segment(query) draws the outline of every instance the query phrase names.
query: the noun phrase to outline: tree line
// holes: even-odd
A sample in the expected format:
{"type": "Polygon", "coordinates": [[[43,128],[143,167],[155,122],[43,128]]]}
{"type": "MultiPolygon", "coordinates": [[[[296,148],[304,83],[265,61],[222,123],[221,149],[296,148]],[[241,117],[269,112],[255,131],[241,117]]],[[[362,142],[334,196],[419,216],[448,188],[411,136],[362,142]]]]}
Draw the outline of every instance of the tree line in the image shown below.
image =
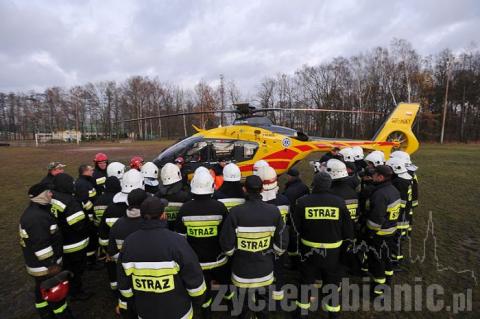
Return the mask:
{"type": "Polygon", "coordinates": [[[213,85],[201,80],[194,88],[183,88],[174,84],[143,76],[133,76],[120,83],[114,81],[93,83],[68,88],[52,87],[40,92],[0,92],[0,140],[12,140],[33,139],[35,133],[47,133],[68,130],[80,130],[85,137],[93,139],[114,139],[125,138],[150,139],[182,137],[193,133],[192,124],[205,128],[228,124],[234,117],[228,114],[206,114],[173,118],[144,120],[122,122],[128,119],[197,111],[232,110],[232,103],[240,101],[255,101],[258,106],[266,108],[282,108],[335,109],[374,112],[368,114],[356,113],[272,112],[268,115],[276,124],[292,127],[314,136],[357,138],[371,138],[386,117],[399,102],[418,102],[422,105],[414,129],[419,139],[425,141],[439,141],[444,109],[445,113],[445,140],[464,142],[480,140],[480,50],[473,45],[461,52],[452,52],[449,48],[428,56],[421,56],[407,40],[394,39],[388,47],[378,47],[350,57],[337,57],[327,62],[316,65],[303,65],[292,74],[280,74],[266,77],[257,85],[255,94],[248,96],[240,90],[234,80],[227,80],[220,76],[220,84],[213,85]]]}

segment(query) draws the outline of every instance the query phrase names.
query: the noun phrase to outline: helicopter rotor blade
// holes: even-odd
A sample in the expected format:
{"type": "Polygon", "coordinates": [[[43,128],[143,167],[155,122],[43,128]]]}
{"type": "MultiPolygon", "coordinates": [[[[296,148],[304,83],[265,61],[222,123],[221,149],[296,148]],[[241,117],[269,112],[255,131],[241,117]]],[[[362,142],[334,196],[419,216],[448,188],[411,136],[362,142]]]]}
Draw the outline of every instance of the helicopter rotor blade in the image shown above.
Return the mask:
{"type": "Polygon", "coordinates": [[[372,114],[385,114],[381,112],[354,110],[330,109],[323,109],[301,108],[264,108],[262,109],[256,109],[251,112],[254,113],[259,112],[280,111],[292,111],[313,112],[324,112],[343,113],[351,113],[372,114]]]}
{"type": "Polygon", "coordinates": [[[203,114],[227,113],[238,113],[237,111],[233,110],[218,110],[214,111],[202,111],[190,112],[186,112],[171,114],[159,115],[143,117],[117,121],[120,122],[131,122],[143,120],[159,119],[166,118],[182,116],[198,115],[203,114]]]}

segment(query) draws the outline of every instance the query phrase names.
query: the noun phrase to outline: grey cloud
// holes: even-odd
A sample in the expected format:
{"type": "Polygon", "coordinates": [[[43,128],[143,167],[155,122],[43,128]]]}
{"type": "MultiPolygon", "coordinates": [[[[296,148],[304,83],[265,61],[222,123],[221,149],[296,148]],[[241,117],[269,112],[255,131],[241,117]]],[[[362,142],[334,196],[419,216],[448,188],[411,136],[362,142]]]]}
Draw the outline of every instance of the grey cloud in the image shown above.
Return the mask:
{"type": "Polygon", "coordinates": [[[251,91],[263,77],[282,72],[292,72],[303,64],[321,63],[339,55],[349,56],[375,47],[388,45],[393,37],[408,39],[421,54],[435,53],[446,47],[459,51],[478,38],[477,31],[480,26],[480,4],[474,0],[452,2],[443,0],[389,2],[385,1],[277,1],[273,0],[257,1],[133,1],[22,1],[0,2],[0,90],[23,90],[54,85],[72,85],[101,80],[122,80],[131,75],[148,75],[183,85],[192,85],[199,80],[216,81],[220,73],[238,82],[241,87],[251,91]]]}

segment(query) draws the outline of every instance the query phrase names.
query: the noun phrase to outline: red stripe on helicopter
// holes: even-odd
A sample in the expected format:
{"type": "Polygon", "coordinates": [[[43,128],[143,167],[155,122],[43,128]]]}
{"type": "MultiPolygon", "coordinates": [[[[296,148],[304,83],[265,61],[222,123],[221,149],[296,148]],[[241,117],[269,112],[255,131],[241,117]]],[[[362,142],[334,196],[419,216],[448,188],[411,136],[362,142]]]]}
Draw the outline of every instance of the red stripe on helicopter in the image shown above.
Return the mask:
{"type": "MultiPolygon", "coordinates": [[[[268,161],[268,163],[272,168],[277,169],[287,169],[290,162],[288,161],[268,161]]],[[[253,171],[253,164],[247,164],[249,165],[244,165],[239,167],[241,171],[242,172],[249,171],[253,171]]]]}
{"type": "Polygon", "coordinates": [[[279,151],[269,155],[263,158],[264,160],[271,159],[286,159],[290,160],[299,154],[297,152],[290,149],[285,149],[280,151],[279,151]]]}
{"type": "Polygon", "coordinates": [[[296,148],[303,152],[309,151],[313,149],[314,148],[308,145],[299,145],[294,147],[296,148]]]}

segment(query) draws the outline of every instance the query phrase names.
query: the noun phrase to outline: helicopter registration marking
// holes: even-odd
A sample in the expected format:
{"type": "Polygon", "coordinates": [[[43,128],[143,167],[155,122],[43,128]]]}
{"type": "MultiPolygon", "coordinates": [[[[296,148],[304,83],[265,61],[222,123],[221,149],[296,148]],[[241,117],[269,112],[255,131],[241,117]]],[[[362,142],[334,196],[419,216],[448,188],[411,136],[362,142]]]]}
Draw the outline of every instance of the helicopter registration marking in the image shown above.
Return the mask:
{"type": "Polygon", "coordinates": [[[282,146],[285,148],[287,148],[291,146],[291,142],[290,138],[286,138],[282,139],[282,146]]]}

